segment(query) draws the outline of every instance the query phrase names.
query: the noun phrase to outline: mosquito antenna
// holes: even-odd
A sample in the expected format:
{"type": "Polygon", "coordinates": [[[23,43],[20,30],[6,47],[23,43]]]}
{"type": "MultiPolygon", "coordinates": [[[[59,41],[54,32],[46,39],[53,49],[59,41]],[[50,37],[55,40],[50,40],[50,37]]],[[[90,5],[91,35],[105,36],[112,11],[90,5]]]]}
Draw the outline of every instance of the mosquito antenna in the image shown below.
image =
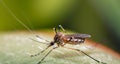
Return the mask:
{"type": "Polygon", "coordinates": [[[83,51],[80,51],[82,50],[72,48],[64,47],[65,48],[73,50],[75,50],[84,54],[98,63],[107,64],[107,63],[102,62],[94,58],[83,51]]]}
{"type": "Polygon", "coordinates": [[[52,51],[58,47],[56,47],[52,49],[40,60],[37,64],[41,64],[41,63],[52,51]]]}

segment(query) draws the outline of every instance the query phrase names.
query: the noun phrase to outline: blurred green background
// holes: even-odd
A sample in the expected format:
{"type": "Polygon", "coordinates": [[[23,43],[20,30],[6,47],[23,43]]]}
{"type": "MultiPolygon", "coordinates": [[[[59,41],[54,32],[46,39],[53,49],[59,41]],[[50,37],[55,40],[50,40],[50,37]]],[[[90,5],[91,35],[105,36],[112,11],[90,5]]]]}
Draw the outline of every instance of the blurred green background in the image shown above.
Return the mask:
{"type": "Polygon", "coordinates": [[[100,43],[112,48],[113,49],[119,52],[120,52],[120,13],[120,0],[0,0],[0,30],[1,32],[6,31],[4,32],[10,31],[23,30],[27,30],[25,27],[18,22],[20,20],[32,30],[37,30],[48,29],[52,30],[52,28],[60,24],[66,29],[74,31],[80,33],[84,33],[91,34],[92,36],[92,40],[100,43]],[[15,16],[11,14],[12,12],[16,15],[15,16]]]}

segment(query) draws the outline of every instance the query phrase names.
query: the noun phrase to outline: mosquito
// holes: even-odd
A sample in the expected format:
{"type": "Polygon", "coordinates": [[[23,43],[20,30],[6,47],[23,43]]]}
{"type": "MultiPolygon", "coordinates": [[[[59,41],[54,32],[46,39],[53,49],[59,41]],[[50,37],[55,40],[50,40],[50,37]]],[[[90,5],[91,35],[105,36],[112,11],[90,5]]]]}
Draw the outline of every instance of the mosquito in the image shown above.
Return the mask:
{"type": "MultiPolygon", "coordinates": [[[[78,45],[82,43],[84,43],[84,42],[86,38],[90,38],[92,36],[88,34],[69,34],[65,35],[65,34],[61,32],[61,29],[64,33],[65,31],[65,29],[60,25],[59,24],[58,29],[54,28],[55,33],[56,33],[54,37],[53,41],[51,41],[51,42],[46,40],[44,41],[49,42],[49,43],[50,44],[45,43],[47,44],[47,47],[45,49],[34,55],[31,55],[31,57],[37,56],[42,53],[46,50],[52,46],[53,46],[53,48],[46,53],[46,55],[36,64],[40,64],[43,62],[41,61],[45,61],[44,60],[53,50],[59,48],[57,47],[62,47],[73,50],[80,52],[84,54],[98,63],[107,64],[107,63],[102,62],[94,58],[83,51],[78,49],[71,48],[63,46],[66,44],[77,45],[78,45]],[[54,47],[55,44],[56,44],[58,46],[54,47]]],[[[40,38],[41,40],[42,38],[36,35],[36,37],[40,38]]],[[[35,41],[37,40],[31,39],[35,41]]],[[[38,40],[37,42],[39,42],[38,40]]],[[[43,44],[45,44],[44,42],[43,44]]]]}
{"type": "MultiPolygon", "coordinates": [[[[37,35],[35,36],[37,37],[44,40],[44,41],[49,42],[49,44],[40,42],[40,41],[35,40],[31,38],[30,39],[35,41],[38,42],[42,43],[43,44],[47,44],[47,47],[45,49],[34,55],[31,55],[31,57],[37,56],[41,53],[42,53],[46,50],[52,46],[53,46],[53,48],[47,53],[46,54],[37,64],[41,64],[43,62],[41,61],[45,61],[43,60],[55,49],[59,47],[62,47],[73,50],[80,52],[84,54],[98,63],[107,64],[107,63],[102,62],[94,58],[83,51],[81,50],[72,48],[64,47],[65,44],[78,45],[82,43],[84,43],[84,42],[86,38],[90,38],[92,36],[88,34],[71,34],[65,35],[65,34],[61,32],[61,29],[64,33],[65,31],[65,29],[60,25],[59,24],[58,29],[54,28],[55,33],[56,33],[54,37],[53,41],[51,41],[51,42],[42,38],[37,35]],[[54,45],[57,44],[57,47],[54,47],[54,45]]],[[[1,0],[0,1],[3,5],[8,11],[17,21],[19,23],[23,26],[32,34],[34,34],[31,29],[27,26],[19,19],[17,17],[8,7],[4,2],[5,1],[1,0]]]]}

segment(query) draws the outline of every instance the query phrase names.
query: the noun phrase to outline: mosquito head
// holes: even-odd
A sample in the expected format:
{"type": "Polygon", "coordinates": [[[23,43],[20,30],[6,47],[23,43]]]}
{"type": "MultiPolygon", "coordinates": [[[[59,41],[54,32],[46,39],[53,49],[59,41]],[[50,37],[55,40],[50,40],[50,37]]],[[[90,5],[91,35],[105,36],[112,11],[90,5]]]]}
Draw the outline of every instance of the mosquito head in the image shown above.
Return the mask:
{"type": "Polygon", "coordinates": [[[55,32],[56,33],[54,38],[54,42],[59,42],[60,38],[65,35],[60,31],[65,31],[63,27],[60,25],[59,24],[58,29],[54,28],[53,29],[55,32]]]}
{"type": "Polygon", "coordinates": [[[53,42],[50,42],[49,46],[53,46],[55,42],[51,41],[53,42]]]}

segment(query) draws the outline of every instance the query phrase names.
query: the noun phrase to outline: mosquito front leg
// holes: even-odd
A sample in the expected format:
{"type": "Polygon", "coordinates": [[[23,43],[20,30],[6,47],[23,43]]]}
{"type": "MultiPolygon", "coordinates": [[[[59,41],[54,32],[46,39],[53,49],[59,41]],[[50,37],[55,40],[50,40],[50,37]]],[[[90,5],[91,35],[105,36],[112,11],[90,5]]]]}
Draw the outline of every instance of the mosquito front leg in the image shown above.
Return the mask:
{"type": "Polygon", "coordinates": [[[36,64],[41,64],[44,59],[55,49],[59,47],[55,47],[49,51],[38,63],[36,64]]]}
{"type": "Polygon", "coordinates": [[[42,38],[43,37],[41,37],[37,35],[35,35],[36,37],[42,40],[45,40],[47,42],[51,42],[47,40],[42,38]]]}
{"type": "Polygon", "coordinates": [[[31,38],[28,38],[36,42],[48,45],[47,43],[41,42],[31,38]]]}
{"type": "Polygon", "coordinates": [[[40,53],[42,53],[50,47],[49,45],[48,47],[36,54],[30,56],[33,57],[40,55],[40,53]]]}
{"type": "Polygon", "coordinates": [[[73,50],[80,52],[84,54],[98,63],[104,64],[108,64],[103,62],[102,62],[94,58],[81,50],[72,48],[64,47],[65,48],[73,50]]]}
{"type": "Polygon", "coordinates": [[[37,56],[41,53],[42,53],[50,47],[54,45],[54,42],[50,42],[50,43],[45,49],[38,53],[34,55],[31,55],[31,57],[37,56]]]}

